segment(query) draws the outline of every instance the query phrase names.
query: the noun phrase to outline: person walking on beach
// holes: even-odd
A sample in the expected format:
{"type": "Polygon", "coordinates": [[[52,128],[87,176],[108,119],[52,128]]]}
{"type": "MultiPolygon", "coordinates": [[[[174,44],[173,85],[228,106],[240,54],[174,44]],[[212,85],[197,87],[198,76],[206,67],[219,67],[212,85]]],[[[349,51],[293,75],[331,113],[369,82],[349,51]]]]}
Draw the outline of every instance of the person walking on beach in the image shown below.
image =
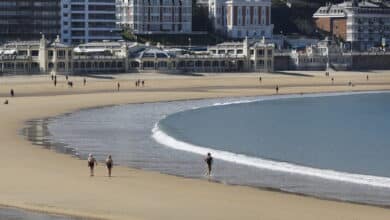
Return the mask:
{"type": "Polygon", "coordinates": [[[67,82],[68,80],[68,75],[65,76],[66,80],[67,82]]]}
{"type": "Polygon", "coordinates": [[[117,91],[121,90],[120,89],[120,83],[118,81],[117,86],[117,91]]]}
{"type": "Polygon", "coordinates": [[[94,158],[92,154],[89,154],[88,159],[88,166],[90,169],[90,176],[94,176],[94,170],[95,164],[97,167],[97,162],[95,158],[94,158]]]}
{"type": "Polygon", "coordinates": [[[262,81],[262,77],[260,75],[259,80],[260,84],[262,81]]]}
{"type": "Polygon", "coordinates": [[[14,90],[12,89],[11,88],[10,93],[11,97],[15,96],[14,95],[14,90]]]}
{"type": "Polygon", "coordinates": [[[86,82],[86,78],[84,78],[83,80],[83,84],[85,87],[87,80],[86,82]]]}
{"type": "Polygon", "coordinates": [[[277,94],[278,94],[279,90],[279,86],[277,84],[275,89],[277,94]]]}
{"type": "Polygon", "coordinates": [[[366,76],[366,80],[368,81],[369,80],[369,76],[367,74],[366,76]]]}
{"type": "Polygon", "coordinates": [[[108,156],[106,160],[106,166],[108,170],[108,176],[111,177],[111,173],[113,165],[113,160],[111,155],[108,155],[108,156]]]}
{"type": "Polygon", "coordinates": [[[206,157],[205,160],[205,161],[207,165],[207,174],[210,178],[211,174],[213,161],[213,159],[210,152],[209,152],[206,157]]]}

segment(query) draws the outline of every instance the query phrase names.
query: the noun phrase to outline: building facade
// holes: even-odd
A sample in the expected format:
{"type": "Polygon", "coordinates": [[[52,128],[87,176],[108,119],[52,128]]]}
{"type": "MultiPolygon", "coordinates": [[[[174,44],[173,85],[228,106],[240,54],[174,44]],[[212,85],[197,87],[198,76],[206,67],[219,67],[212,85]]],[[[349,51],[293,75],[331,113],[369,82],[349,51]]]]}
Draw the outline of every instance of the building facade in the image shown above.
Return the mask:
{"type": "Polygon", "coordinates": [[[246,37],[253,38],[265,37],[266,38],[272,38],[273,30],[273,25],[271,22],[271,0],[209,0],[209,13],[210,19],[212,19],[215,30],[223,34],[228,37],[242,39],[246,37]]]}
{"type": "Polygon", "coordinates": [[[274,45],[265,43],[264,41],[250,42],[247,39],[242,42],[231,42],[209,47],[207,51],[198,52],[179,49],[166,49],[161,46],[152,46],[135,43],[119,42],[98,42],[82,44],[75,47],[62,44],[58,38],[53,42],[47,41],[43,36],[40,41],[16,42],[5,44],[0,47],[0,73],[20,74],[32,73],[69,74],[76,73],[80,74],[87,73],[116,73],[139,72],[166,72],[173,73],[196,72],[272,72],[274,67],[273,61],[274,53],[274,45]]]}
{"type": "Polygon", "coordinates": [[[17,40],[38,40],[43,32],[47,38],[54,39],[60,32],[60,19],[61,0],[0,0],[0,41],[17,40]]]}
{"type": "Polygon", "coordinates": [[[121,38],[119,32],[120,31],[117,27],[116,4],[116,0],[62,0],[61,9],[61,42],[68,44],[77,44],[105,40],[120,40],[121,38]]]}
{"type": "Polygon", "coordinates": [[[125,28],[129,28],[134,34],[173,34],[192,33],[192,0],[117,0],[119,21],[120,25],[125,28]]]}
{"type": "Polygon", "coordinates": [[[54,41],[50,42],[42,35],[41,39],[37,41],[20,41],[7,43],[1,46],[0,47],[0,73],[50,73],[54,72],[59,73],[70,73],[72,69],[72,48],[61,43],[60,42],[59,35],[54,41]]]}
{"type": "Polygon", "coordinates": [[[349,43],[352,48],[358,50],[365,51],[373,47],[376,47],[389,45],[390,41],[390,8],[385,4],[381,4],[379,3],[375,4],[367,1],[359,2],[356,0],[346,2],[339,4],[320,7],[313,16],[318,28],[349,43]]]}

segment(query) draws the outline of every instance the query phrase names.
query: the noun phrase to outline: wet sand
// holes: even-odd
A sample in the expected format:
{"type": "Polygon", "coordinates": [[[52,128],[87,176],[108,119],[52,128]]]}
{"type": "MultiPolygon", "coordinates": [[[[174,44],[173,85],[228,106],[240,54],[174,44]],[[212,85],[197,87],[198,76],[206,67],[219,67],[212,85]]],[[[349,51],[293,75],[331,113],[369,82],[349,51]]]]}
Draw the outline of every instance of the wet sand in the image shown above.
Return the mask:
{"type": "Polygon", "coordinates": [[[231,186],[200,180],[189,179],[122,167],[114,167],[113,178],[106,177],[105,169],[99,164],[94,178],[89,177],[86,162],[64,154],[59,154],[49,150],[35,147],[19,133],[28,120],[49,117],[86,108],[131,103],[222,97],[261,95],[273,95],[278,84],[280,94],[296,93],[375,90],[390,90],[390,72],[369,72],[370,80],[366,80],[366,73],[356,73],[340,72],[325,78],[322,72],[305,72],[303,76],[299,73],[277,74],[262,74],[261,84],[257,74],[208,74],[202,77],[149,74],[131,74],[108,77],[87,77],[87,86],[82,85],[83,77],[69,77],[75,84],[74,88],[67,88],[64,77],[59,76],[56,88],[48,76],[21,76],[0,78],[0,102],[9,99],[9,105],[0,105],[0,150],[1,172],[3,177],[0,186],[0,204],[31,210],[84,217],[112,219],[282,219],[390,219],[390,209],[324,200],[239,186],[231,186]],[[135,88],[134,83],[139,77],[146,80],[146,87],[135,88]],[[9,98],[9,91],[13,87],[16,97],[9,98]],[[116,90],[117,81],[121,83],[121,91],[116,90]],[[331,76],[335,78],[334,85],[331,81],[331,76]],[[350,80],[355,86],[348,86],[350,80]]]}

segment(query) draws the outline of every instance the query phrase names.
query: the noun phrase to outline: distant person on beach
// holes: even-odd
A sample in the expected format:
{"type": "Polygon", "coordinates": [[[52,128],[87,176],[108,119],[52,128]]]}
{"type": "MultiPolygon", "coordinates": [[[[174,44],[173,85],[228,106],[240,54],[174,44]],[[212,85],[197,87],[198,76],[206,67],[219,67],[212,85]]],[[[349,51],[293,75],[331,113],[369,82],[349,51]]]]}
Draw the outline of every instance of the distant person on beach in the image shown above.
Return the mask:
{"type": "Polygon", "coordinates": [[[334,78],[333,77],[331,78],[332,84],[334,84],[334,78]]]}
{"type": "Polygon", "coordinates": [[[144,87],[145,83],[144,79],[143,81],[142,79],[142,87],[144,87]]]}
{"type": "Polygon", "coordinates": [[[90,169],[90,176],[94,176],[94,170],[95,164],[97,167],[97,162],[95,158],[94,158],[92,154],[89,154],[88,158],[87,162],[88,160],[88,166],[90,169]]]}
{"type": "Polygon", "coordinates": [[[51,79],[53,82],[54,78],[54,75],[52,73],[51,75],[51,79]]]}
{"type": "Polygon", "coordinates": [[[213,157],[212,159],[211,153],[208,153],[205,159],[205,161],[207,165],[207,170],[208,168],[207,173],[208,174],[206,175],[211,176],[212,167],[213,161],[213,157]]]}
{"type": "Polygon", "coordinates": [[[106,160],[106,166],[108,170],[108,176],[111,177],[111,173],[113,165],[113,160],[111,155],[108,155],[108,156],[106,160]]]}
{"type": "Polygon", "coordinates": [[[4,102],[4,104],[7,104],[5,105],[9,104],[9,102],[7,98],[4,102]]]}
{"type": "Polygon", "coordinates": [[[369,80],[369,76],[367,74],[366,78],[367,82],[369,80]]]}
{"type": "Polygon", "coordinates": [[[68,75],[65,76],[66,80],[67,82],[68,80],[68,75]]]}
{"type": "Polygon", "coordinates": [[[14,90],[12,88],[10,91],[10,94],[13,98],[14,94],[14,90]]]}
{"type": "Polygon", "coordinates": [[[54,81],[54,85],[56,88],[57,82],[57,80],[55,76],[54,81]]]}
{"type": "Polygon", "coordinates": [[[86,78],[84,78],[83,80],[83,84],[85,87],[87,80],[86,82],[86,78]]]}
{"type": "Polygon", "coordinates": [[[117,89],[119,92],[120,88],[120,83],[118,81],[117,85],[117,89]]]}
{"type": "Polygon", "coordinates": [[[261,84],[262,80],[262,77],[259,77],[259,81],[261,84]]]}
{"type": "Polygon", "coordinates": [[[279,91],[279,86],[277,85],[275,89],[277,94],[279,91]]]}

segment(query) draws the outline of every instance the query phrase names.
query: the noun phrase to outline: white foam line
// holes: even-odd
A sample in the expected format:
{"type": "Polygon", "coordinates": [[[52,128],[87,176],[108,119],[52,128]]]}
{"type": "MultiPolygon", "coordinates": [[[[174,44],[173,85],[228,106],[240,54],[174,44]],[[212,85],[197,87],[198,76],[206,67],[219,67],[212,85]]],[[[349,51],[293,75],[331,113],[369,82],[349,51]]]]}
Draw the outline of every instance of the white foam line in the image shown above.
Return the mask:
{"type": "Polygon", "coordinates": [[[329,170],[319,169],[296,165],[284,162],[280,162],[247,156],[245,155],[239,154],[202,147],[194,145],[181,141],[177,140],[163,132],[156,124],[152,131],[153,132],[152,137],[159,143],[173,149],[194,153],[201,155],[205,155],[209,152],[211,152],[213,156],[218,159],[234,163],[244,165],[265,169],[296,174],[321,178],[330,180],[361,184],[378,187],[390,188],[390,178],[374,176],[354,174],[329,170]]]}
{"type": "MultiPolygon", "coordinates": [[[[205,155],[209,152],[211,152],[215,158],[233,163],[271,170],[288,173],[314,177],[331,180],[379,187],[390,188],[390,178],[376,176],[356,174],[336,171],[332,170],[314,168],[292,164],[291,163],[268,160],[229,152],[212,149],[195,145],[178,140],[168,135],[159,128],[159,123],[156,123],[152,131],[152,137],[159,143],[170,148],[193,153],[201,155],[205,155]]],[[[337,96],[340,95],[356,94],[360,94],[383,93],[383,91],[379,92],[369,92],[347,93],[342,93],[305,95],[304,97],[337,96]]],[[[215,103],[214,106],[237,104],[253,102],[265,100],[275,99],[275,97],[271,98],[263,98],[252,100],[237,101],[222,103],[215,103]]],[[[303,97],[301,96],[290,96],[276,97],[279,98],[284,98],[303,97]]]]}

